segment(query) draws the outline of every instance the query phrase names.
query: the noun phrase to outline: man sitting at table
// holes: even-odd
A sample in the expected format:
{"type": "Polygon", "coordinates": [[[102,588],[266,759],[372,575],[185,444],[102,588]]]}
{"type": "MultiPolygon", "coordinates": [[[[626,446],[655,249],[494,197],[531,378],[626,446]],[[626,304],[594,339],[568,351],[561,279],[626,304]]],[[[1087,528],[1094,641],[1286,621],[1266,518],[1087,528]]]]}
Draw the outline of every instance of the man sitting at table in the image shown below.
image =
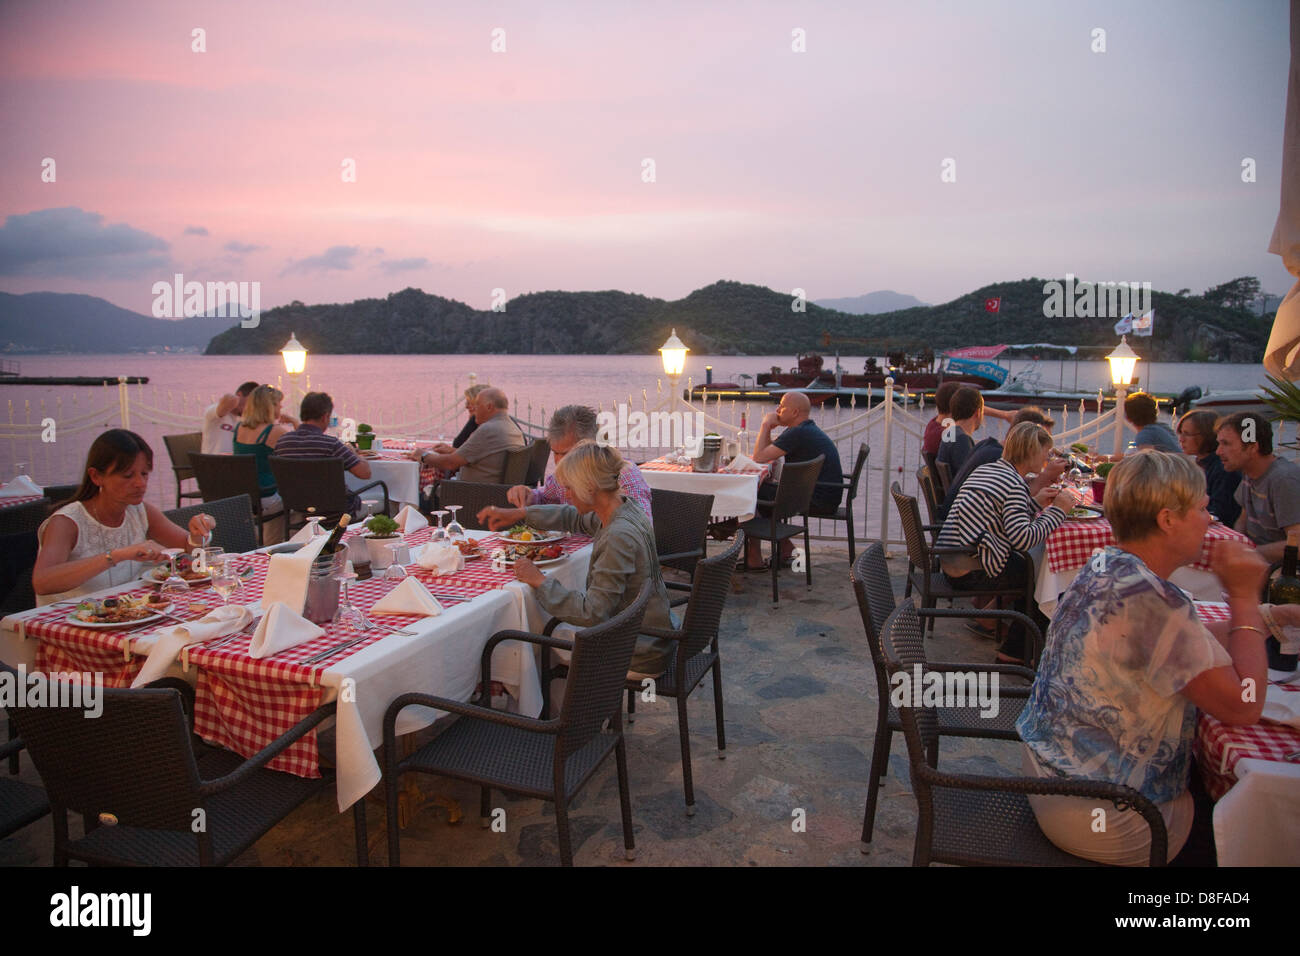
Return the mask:
{"type": "MultiPolygon", "coordinates": [[[[989,437],[976,444],[967,456],[960,470],[954,474],[947,494],[939,509],[938,516],[940,521],[945,519],[963,483],[978,466],[995,462],[1003,457],[1003,443],[995,438],[989,437]]],[[[1035,497],[1040,490],[1056,482],[1065,469],[1065,459],[1051,458],[1030,484],[1030,494],[1035,497]]],[[[1016,412],[1012,420],[1012,425],[1027,421],[1042,426],[1050,431],[1056,424],[1038,406],[1026,406],[1016,412]]]]}
{"type": "Polygon", "coordinates": [[[259,382],[249,381],[240,385],[235,392],[223,395],[218,402],[208,406],[204,412],[201,430],[201,454],[232,454],[232,444],[234,433],[240,423],[248,396],[259,386],[259,382]]]}
{"type": "MultiPolygon", "coordinates": [[[[764,415],[754,446],[753,460],[763,465],[783,458],[790,463],[808,461],[824,455],[811,503],[811,511],[824,513],[833,512],[839,506],[843,493],[843,472],[838,450],[832,439],[811,420],[811,403],[803,392],[791,391],[784,394],[776,411],[764,415]],[[772,440],[771,431],[780,425],[786,430],[777,438],[772,440]]],[[[762,567],[761,542],[750,538],[746,543],[747,567],[757,570],[762,567]]],[[[760,505],[774,501],[777,484],[768,480],[759,490],[760,505]]],[[[787,539],[781,544],[781,561],[786,561],[793,550],[793,540],[787,539]]]]}
{"type": "MultiPolygon", "coordinates": [[[[579,442],[596,439],[598,431],[598,417],[595,409],[582,405],[569,405],[557,409],[552,415],[548,424],[547,438],[557,467],[564,458],[579,442]]],[[[513,486],[507,494],[508,500],[518,508],[548,504],[573,504],[569,492],[558,480],[557,473],[553,471],[542,488],[534,489],[521,485],[513,486]]],[[[618,478],[621,493],[641,506],[647,517],[652,519],[651,490],[635,463],[625,460],[618,478]]]]}
{"type": "Polygon", "coordinates": [[[1241,471],[1242,478],[1233,498],[1242,509],[1234,525],[1236,530],[1244,532],[1257,546],[1262,557],[1269,562],[1281,560],[1288,533],[1300,532],[1300,465],[1274,455],[1271,424],[1260,415],[1247,412],[1239,412],[1221,419],[1217,423],[1218,454],[1226,471],[1241,471]]]}
{"type": "MultiPolygon", "coordinates": [[[[326,392],[312,392],[304,396],[300,409],[302,424],[295,430],[279,438],[274,450],[276,456],[287,458],[341,458],[345,470],[360,479],[370,479],[371,466],[351,448],[336,438],[325,433],[333,412],[333,400],[326,392]]],[[[349,509],[354,517],[360,513],[360,497],[354,493],[349,493],[349,509]]]]}
{"type": "Polygon", "coordinates": [[[965,385],[953,395],[950,404],[950,421],[946,419],[935,461],[949,465],[950,473],[955,476],[961,469],[974,446],[973,434],[984,424],[985,405],[979,390],[965,385]]]}
{"type": "Polygon", "coordinates": [[[436,445],[429,451],[412,451],[410,457],[448,472],[457,471],[457,478],[464,481],[488,483],[499,483],[504,475],[507,452],[522,448],[527,444],[523,434],[508,413],[508,398],[502,390],[491,386],[481,391],[475,398],[474,414],[478,427],[458,449],[444,443],[436,445]]]}
{"type": "Polygon", "coordinates": [[[1157,421],[1158,407],[1156,402],[1148,393],[1136,392],[1126,398],[1124,404],[1124,413],[1127,420],[1138,431],[1134,441],[1137,452],[1149,449],[1177,454],[1181,454],[1182,450],[1176,435],[1167,424],[1157,421]]]}

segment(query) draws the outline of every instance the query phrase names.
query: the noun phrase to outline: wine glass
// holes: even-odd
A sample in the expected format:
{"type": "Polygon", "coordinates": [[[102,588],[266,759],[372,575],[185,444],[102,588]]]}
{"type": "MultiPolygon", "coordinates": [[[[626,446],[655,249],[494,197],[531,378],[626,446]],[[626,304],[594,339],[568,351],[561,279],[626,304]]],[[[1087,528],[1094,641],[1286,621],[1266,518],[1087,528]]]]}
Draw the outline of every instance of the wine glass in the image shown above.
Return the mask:
{"type": "Polygon", "coordinates": [[[358,630],[362,628],[364,618],[360,611],[350,603],[349,583],[357,578],[355,571],[349,570],[345,562],[341,570],[335,572],[332,576],[333,580],[338,581],[341,585],[341,592],[339,602],[332,620],[332,626],[337,627],[346,627],[358,630]]]}
{"type": "Polygon", "coordinates": [[[176,560],[185,550],[180,548],[161,549],[163,554],[169,558],[170,562],[169,574],[160,589],[160,594],[169,602],[178,603],[188,598],[190,588],[188,583],[177,571],[176,560]]]}
{"type": "Polygon", "coordinates": [[[446,509],[452,513],[452,520],[447,529],[447,535],[450,540],[462,539],[466,537],[466,533],[464,527],[457,521],[457,512],[464,506],[448,504],[446,509]]]}
{"type": "Polygon", "coordinates": [[[399,552],[404,544],[400,541],[385,546],[392,554],[391,560],[383,575],[383,580],[387,582],[399,583],[408,576],[406,570],[400,563],[398,559],[399,552]]]}
{"type": "Polygon", "coordinates": [[[222,606],[227,606],[232,595],[242,587],[236,560],[233,555],[222,555],[211,559],[208,566],[213,588],[222,597],[222,606]]]}
{"type": "Polygon", "coordinates": [[[15,461],[15,468],[14,477],[17,478],[26,474],[28,462],[23,461],[15,461]]]}
{"type": "Polygon", "coordinates": [[[315,514],[315,507],[309,507],[307,522],[311,530],[310,538],[314,540],[317,537],[325,533],[320,527],[321,517],[315,514]]]}
{"type": "Polygon", "coordinates": [[[444,542],[449,540],[448,531],[443,525],[443,515],[449,513],[445,510],[437,510],[432,513],[438,517],[438,524],[431,533],[430,539],[432,543],[444,542]]]}

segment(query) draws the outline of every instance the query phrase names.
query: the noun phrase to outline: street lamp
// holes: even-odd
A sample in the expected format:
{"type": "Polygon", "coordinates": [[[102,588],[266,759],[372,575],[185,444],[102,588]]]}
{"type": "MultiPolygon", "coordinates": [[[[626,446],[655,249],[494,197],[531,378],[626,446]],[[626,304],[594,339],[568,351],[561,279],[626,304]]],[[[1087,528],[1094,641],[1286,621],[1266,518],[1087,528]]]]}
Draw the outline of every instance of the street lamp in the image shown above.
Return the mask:
{"type": "Polygon", "coordinates": [[[670,388],[674,403],[676,400],[676,393],[677,383],[684,369],[686,354],[689,350],[676,335],[674,327],[669,338],[660,349],[665,374],[670,378],[670,388]]]}
{"type": "Polygon", "coordinates": [[[1127,345],[1126,336],[1122,336],[1121,342],[1107,357],[1110,367],[1112,382],[1115,387],[1116,396],[1114,444],[1114,454],[1120,454],[1122,450],[1124,421],[1125,419],[1123,407],[1128,387],[1132,381],[1136,365],[1139,359],[1137,353],[1127,345]]]}
{"type": "MultiPolygon", "coordinates": [[[[291,377],[294,392],[302,392],[298,386],[299,377],[305,370],[307,351],[298,341],[295,334],[291,333],[291,338],[280,351],[282,356],[286,373],[291,377]]],[[[290,406],[293,407],[296,401],[300,401],[302,397],[300,393],[297,397],[290,396],[290,406]]]]}

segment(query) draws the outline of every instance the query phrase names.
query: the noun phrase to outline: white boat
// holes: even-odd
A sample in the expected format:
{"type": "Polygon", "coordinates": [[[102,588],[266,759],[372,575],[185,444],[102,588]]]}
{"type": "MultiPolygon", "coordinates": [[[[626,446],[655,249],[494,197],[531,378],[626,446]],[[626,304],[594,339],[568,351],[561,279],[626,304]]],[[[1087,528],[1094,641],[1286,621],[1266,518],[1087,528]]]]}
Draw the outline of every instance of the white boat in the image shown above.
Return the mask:
{"type": "Polygon", "coordinates": [[[1200,398],[1193,400],[1190,405],[1191,410],[1208,410],[1220,415],[1227,415],[1239,412],[1248,412],[1258,414],[1267,419],[1279,417],[1277,411],[1268,403],[1259,390],[1211,390],[1207,389],[1200,398]]]}

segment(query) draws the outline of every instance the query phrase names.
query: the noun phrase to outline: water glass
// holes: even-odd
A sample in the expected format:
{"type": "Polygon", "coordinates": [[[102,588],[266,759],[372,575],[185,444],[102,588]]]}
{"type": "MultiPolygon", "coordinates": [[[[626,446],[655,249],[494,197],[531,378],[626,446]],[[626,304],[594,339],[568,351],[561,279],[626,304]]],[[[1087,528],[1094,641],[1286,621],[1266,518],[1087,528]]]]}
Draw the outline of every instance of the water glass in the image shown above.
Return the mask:
{"type": "Polygon", "coordinates": [[[399,551],[406,545],[400,541],[386,546],[392,554],[390,562],[383,575],[383,581],[394,583],[399,583],[407,577],[407,572],[399,561],[399,551]]]}
{"type": "Polygon", "coordinates": [[[437,510],[432,513],[438,518],[438,523],[431,533],[431,542],[435,543],[449,541],[448,531],[443,525],[443,516],[448,513],[446,510],[437,510]]]}
{"type": "Polygon", "coordinates": [[[447,510],[451,512],[452,516],[452,520],[447,529],[447,535],[450,540],[462,539],[466,537],[466,532],[462,525],[457,521],[457,512],[464,506],[460,505],[447,505],[447,510]]]}
{"type": "Polygon", "coordinates": [[[221,596],[223,606],[229,605],[230,597],[243,587],[239,576],[240,570],[234,556],[218,556],[208,565],[212,580],[213,589],[221,596]]]}
{"type": "Polygon", "coordinates": [[[169,574],[160,589],[160,594],[170,602],[177,603],[188,599],[190,588],[188,583],[177,571],[176,560],[185,550],[180,548],[170,548],[161,550],[163,554],[170,559],[170,569],[169,574]]]}

